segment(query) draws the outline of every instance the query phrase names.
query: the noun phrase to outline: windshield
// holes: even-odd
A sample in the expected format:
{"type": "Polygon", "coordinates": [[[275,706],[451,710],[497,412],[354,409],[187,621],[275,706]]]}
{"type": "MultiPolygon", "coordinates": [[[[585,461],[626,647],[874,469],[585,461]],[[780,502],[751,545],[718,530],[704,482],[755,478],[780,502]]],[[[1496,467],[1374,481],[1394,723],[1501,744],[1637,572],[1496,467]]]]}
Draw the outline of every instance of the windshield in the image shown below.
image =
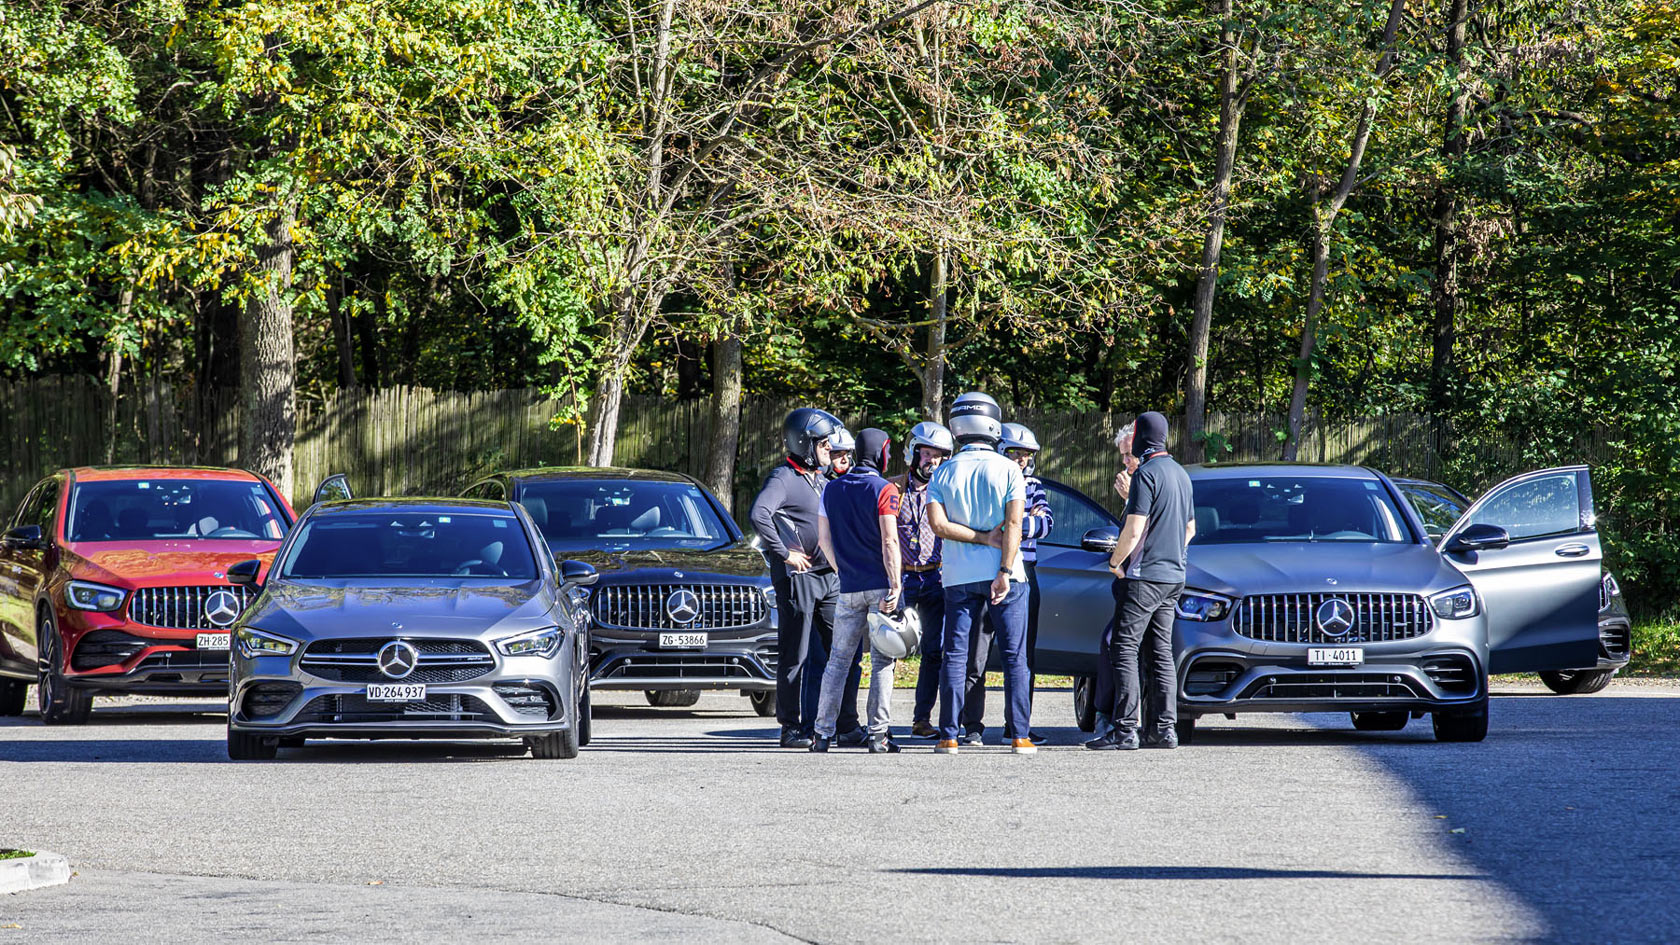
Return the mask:
{"type": "Polygon", "coordinates": [[[77,483],[70,495],[68,542],[229,539],[282,539],[289,523],[262,484],[254,481],[157,479],[77,483]]]}
{"type": "Polygon", "coordinates": [[[1438,538],[1454,525],[1465,512],[1467,505],[1463,499],[1444,486],[1419,483],[1397,483],[1398,487],[1423,521],[1431,538],[1438,538]]]}
{"type": "Polygon", "coordinates": [[[576,479],[527,482],[521,486],[518,497],[554,551],[688,549],[709,550],[732,542],[731,530],[699,487],[682,482],[622,481],[576,479]]]}
{"type": "Polygon", "coordinates": [[[1412,540],[1400,514],[1384,486],[1379,481],[1322,477],[1270,477],[1262,478],[1202,479],[1194,484],[1196,535],[1192,544],[1280,542],[1406,542],[1412,540]]]}
{"type": "Polygon", "coordinates": [[[538,568],[525,533],[512,513],[371,510],[338,512],[307,518],[279,570],[285,578],[442,577],[488,577],[534,580],[538,568]]]}

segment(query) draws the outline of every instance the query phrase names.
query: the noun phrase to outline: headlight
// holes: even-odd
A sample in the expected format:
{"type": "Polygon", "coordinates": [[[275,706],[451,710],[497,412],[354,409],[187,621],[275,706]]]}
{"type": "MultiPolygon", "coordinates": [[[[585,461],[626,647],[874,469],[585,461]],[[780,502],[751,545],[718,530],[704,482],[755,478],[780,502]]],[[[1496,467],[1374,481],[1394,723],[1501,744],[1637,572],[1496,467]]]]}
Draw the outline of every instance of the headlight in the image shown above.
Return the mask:
{"type": "Polygon", "coordinates": [[[530,656],[553,657],[559,652],[563,639],[563,633],[557,626],[524,633],[496,641],[497,648],[503,655],[511,657],[530,656]]]}
{"type": "Polygon", "coordinates": [[[1223,596],[1201,591],[1187,590],[1180,595],[1176,610],[1176,616],[1181,619],[1200,622],[1218,621],[1224,618],[1230,611],[1233,604],[1232,600],[1223,596]]]}
{"type": "Polygon", "coordinates": [[[87,611],[106,612],[114,611],[120,608],[128,592],[122,589],[84,581],[72,581],[67,584],[66,601],[73,608],[87,611]]]}
{"type": "Polygon", "coordinates": [[[241,655],[248,659],[264,656],[288,656],[296,650],[297,643],[289,639],[249,627],[240,627],[236,633],[237,646],[241,655]]]}
{"type": "Polygon", "coordinates": [[[1602,584],[1605,600],[1620,596],[1620,587],[1611,573],[1607,572],[1603,575],[1602,584]]]}
{"type": "Polygon", "coordinates": [[[1429,602],[1433,610],[1439,617],[1447,619],[1457,619],[1475,616],[1479,613],[1478,599],[1472,586],[1467,585],[1430,596],[1429,602]]]}

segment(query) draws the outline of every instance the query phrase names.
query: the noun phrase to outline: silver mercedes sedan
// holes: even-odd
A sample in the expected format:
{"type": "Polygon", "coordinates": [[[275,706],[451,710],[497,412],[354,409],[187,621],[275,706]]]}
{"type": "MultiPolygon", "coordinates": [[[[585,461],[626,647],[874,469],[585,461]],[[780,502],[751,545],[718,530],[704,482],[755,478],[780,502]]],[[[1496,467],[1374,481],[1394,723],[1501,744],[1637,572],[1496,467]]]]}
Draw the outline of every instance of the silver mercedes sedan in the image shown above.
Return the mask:
{"type": "MultiPolygon", "coordinates": [[[[1361,730],[1395,730],[1428,713],[1439,741],[1481,741],[1488,731],[1488,675],[1589,666],[1598,661],[1601,558],[1588,471],[1582,466],[1540,470],[1507,480],[1473,503],[1437,539],[1389,476],[1363,467],[1295,464],[1190,466],[1197,532],[1189,550],[1188,579],[1175,624],[1180,742],[1189,743],[1200,715],[1260,712],[1347,712],[1361,730]]],[[[1041,542],[1038,572],[1043,589],[1037,671],[1076,676],[1075,703],[1082,727],[1089,727],[1099,638],[1114,609],[1105,559],[1117,536],[1115,517],[1075,490],[1046,481],[1059,536],[1041,542]]]]}
{"type": "MultiPolygon", "coordinates": [[[[537,758],[572,758],[589,742],[591,715],[587,684],[588,621],[573,590],[595,582],[594,568],[574,561],[557,565],[527,513],[515,504],[460,499],[377,499],[324,502],[306,512],[279,550],[261,593],[233,627],[227,753],[235,760],[274,759],[278,747],[298,747],[308,738],[520,738],[537,758]]],[[[260,583],[260,563],[253,560],[228,568],[228,580],[240,584],[260,583]]]]}

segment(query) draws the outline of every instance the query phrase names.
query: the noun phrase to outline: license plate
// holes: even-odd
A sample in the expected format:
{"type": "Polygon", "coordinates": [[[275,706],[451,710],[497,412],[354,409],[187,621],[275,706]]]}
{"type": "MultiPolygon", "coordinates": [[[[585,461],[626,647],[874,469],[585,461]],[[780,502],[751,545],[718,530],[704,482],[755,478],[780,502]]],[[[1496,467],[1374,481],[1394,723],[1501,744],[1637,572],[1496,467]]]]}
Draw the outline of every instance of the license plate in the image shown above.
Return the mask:
{"type": "Polygon", "coordinates": [[[1344,648],[1309,648],[1308,653],[1308,664],[1312,666],[1331,666],[1358,665],[1363,663],[1364,657],[1362,648],[1354,647],[1344,648]]]}
{"type": "Polygon", "coordinates": [[[680,632],[678,633],[660,633],[659,638],[659,644],[660,648],[677,649],[704,649],[708,643],[708,634],[704,632],[680,632]]]}
{"type": "Polygon", "coordinates": [[[369,684],[366,689],[366,697],[369,702],[400,703],[425,700],[427,686],[423,684],[369,684]]]}
{"type": "Polygon", "coordinates": [[[225,651],[229,649],[230,633],[197,633],[196,638],[196,648],[202,650],[216,650],[225,651]]]}

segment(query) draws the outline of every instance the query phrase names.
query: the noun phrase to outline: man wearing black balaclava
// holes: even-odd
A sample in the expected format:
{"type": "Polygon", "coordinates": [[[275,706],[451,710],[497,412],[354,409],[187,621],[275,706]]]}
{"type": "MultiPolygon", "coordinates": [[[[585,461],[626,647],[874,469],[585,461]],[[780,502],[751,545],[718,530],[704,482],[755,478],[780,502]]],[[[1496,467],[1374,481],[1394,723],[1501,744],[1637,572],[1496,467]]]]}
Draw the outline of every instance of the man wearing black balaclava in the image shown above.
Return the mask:
{"type": "Polygon", "coordinates": [[[1167,450],[1168,423],[1162,414],[1150,410],[1137,418],[1132,448],[1141,463],[1132,478],[1121,534],[1110,560],[1110,570],[1128,582],[1125,598],[1120,603],[1110,647],[1115,685],[1114,727],[1109,733],[1084,744],[1091,749],[1176,748],[1176,680],[1172,640],[1173,620],[1186,575],[1186,547],[1194,535],[1192,488],[1188,475],[1167,450]],[[1140,672],[1147,683],[1150,704],[1140,718],[1140,672]],[[1143,717],[1151,722],[1151,730],[1140,732],[1143,717]]]}

